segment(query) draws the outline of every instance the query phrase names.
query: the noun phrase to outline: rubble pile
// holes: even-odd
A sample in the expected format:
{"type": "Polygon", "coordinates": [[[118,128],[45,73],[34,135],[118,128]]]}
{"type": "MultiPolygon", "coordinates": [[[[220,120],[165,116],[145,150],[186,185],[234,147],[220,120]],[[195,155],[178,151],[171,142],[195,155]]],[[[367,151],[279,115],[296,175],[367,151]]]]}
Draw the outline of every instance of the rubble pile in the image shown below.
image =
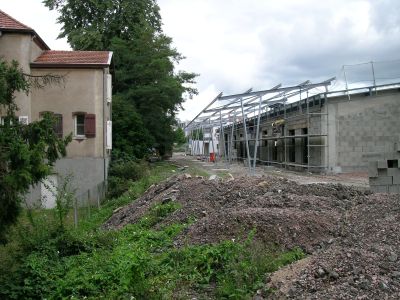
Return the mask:
{"type": "Polygon", "coordinates": [[[175,201],[182,207],[171,214],[156,226],[177,223],[188,223],[188,226],[175,241],[177,247],[189,244],[215,243],[224,240],[244,240],[252,229],[256,229],[254,238],[266,244],[277,244],[286,249],[301,247],[309,256],[304,260],[280,270],[268,277],[268,287],[276,291],[272,295],[266,291],[259,291],[256,299],[268,298],[347,299],[400,298],[400,199],[400,195],[376,194],[337,184],[319,184],[301,185],[283,178],[264,176],[260,178],[246,177],[224,180],[217,178],[209,179],[186,174],[174,177],[150,188],[143,196],[132,203],[118,210],[103,226],[107,229],[119,229],[127,224],[137,222],[154,204],[175,201]]]}

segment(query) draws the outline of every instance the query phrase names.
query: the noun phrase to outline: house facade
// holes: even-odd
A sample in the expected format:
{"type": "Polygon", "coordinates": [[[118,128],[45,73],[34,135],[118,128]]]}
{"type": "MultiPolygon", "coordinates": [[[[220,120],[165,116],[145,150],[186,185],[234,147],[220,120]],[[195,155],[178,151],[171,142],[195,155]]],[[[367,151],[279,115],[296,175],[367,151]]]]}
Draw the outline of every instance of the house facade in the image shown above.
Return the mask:
{"type": "Polygon", "coordinates": [[[64,77],[62,84],[52,84],[40,89],[32,89],[28,95],[19,92],[16,96],[16,103],[19,108],[17,114],[21,122],[32,122],[40,119],[43,113],[48,112],[53,113],[57,121],[55,128],[58,135],[62,138],[72,133],[72,141],[67,147],[67,156],[56,162],[53,175],[48,178],[46,182],[32,188],[30,194],[26,196],[29,203],[41,198],[46,207],[54,207],[54,201],[53,193],[49,190],[49,186],[57,186],[68,175],[72,176],[72,186],[75,190],[77,195],[92,191],[91,197],[96,198],[97,187],[106,181],[108,165],[111,153],[112,128],[111,109],[112,79],[110,71],[112,52],[104,51],[59,51],[51,50],[35,31],[0,10],[0,56],[7,61],[16,60],[25,73],[35,76],[47,75],[51,74],[64,77]]]}

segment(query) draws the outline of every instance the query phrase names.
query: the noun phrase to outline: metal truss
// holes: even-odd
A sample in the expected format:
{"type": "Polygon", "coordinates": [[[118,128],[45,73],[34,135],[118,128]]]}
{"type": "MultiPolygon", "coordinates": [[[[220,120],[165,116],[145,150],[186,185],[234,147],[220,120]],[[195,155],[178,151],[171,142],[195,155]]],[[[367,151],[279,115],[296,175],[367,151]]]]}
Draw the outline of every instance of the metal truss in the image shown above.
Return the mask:
{"type": "MultiPolygon", "coordinates": [[[[306,81],[294,86],[282,87],[282,83],[266,90],[254,91],[251,88],[242,93],[224,96],[222,92],[216,97],[184,128],[189,131],[191,138],[199,140],[199,129],[211,129],[211,135],[214,127],[219,127],[220,137],[220,145],[223,145],[223,152],[220,158],[230,165],[232,156],[230,152],[232,148],[234,127],[243,124],[246,145],[247,157],[247,163],[251,174],[254,170],[256,165],[257,151],[259,140],[260,119],[262,114],[266,113],[275,105],[285,105],[292,101],[301,100],[304,95],[308,96],[310,93],[321,94],[320,88],[324,88],[324,93],[328,93],[328,87],[335,78],[334,77],[318,83],[313,83],[306,81]],[[249,140],[247,132],[247,125],[249,118],[257,120],[257,124],[254,153],[252,158],[249,149],[249,140]],[[227,153],[225,137],[224,136],[224,130],[230,129],[232,135],[228,149],[229,153],[227,153]],[[197,133],[197,137],[193,134],[197,133]]],[[[213,139],[211,138],[213,150],[215,154],[213,139]]],[[[204,133],[203,135],[203,147],[204,145],[204,133]]]]}

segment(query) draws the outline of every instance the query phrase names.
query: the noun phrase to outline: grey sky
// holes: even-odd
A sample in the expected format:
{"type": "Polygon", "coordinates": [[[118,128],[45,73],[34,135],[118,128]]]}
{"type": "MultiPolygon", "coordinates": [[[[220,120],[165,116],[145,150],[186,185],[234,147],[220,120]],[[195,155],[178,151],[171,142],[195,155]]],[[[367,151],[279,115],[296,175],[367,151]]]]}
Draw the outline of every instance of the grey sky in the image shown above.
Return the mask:
{"type": "MultiPolygon", "coordinates": [[[[279,0],[159,0],[165,33],[173,38],[175,47],[187,58],[177,67],[189,71],[199,73],[198,84],[200,95],[185,103],[186,111],[179,113],[180,119],[190,119],[221,91],[227,94],[240,92],[252,87],[256,89],[265,89],[280,83],[286,85],[299,83],[307,79],[315,81],[341,75],[341,66],[347,64],[354,64],[371,61],[390,61],[400,59],[400,0],[279,0]]],[[[60,26],[55,24],[56,14],[43,7],[40,0],[0,0],[0,8],[22,22],[34,28],[53,49],[64,49],[68,47],[65,41],[56,41],[60,26]]],[[[398,64],[388,63],[377,64],[377,73],[400,77],[400,61],[398,64]]],[[[368,65],[354,68],[354,81],[361,79],[370,79],[368,65]]]]}

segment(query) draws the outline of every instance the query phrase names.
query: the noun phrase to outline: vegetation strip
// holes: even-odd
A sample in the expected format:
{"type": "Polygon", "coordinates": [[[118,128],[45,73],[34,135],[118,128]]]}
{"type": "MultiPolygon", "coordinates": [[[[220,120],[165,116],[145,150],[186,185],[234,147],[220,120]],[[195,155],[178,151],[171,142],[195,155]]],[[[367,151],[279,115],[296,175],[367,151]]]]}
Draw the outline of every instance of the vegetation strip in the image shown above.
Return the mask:
{"type": "Polygon", "coordinates": [[[167,177],[176,169],[167,163],[159,163],[149,169],[147,175],[132,183],[128,191],[118,198],[111,200],[75,231],[70,223],[61,228],[57,218],[47,211],[35,212],[34,220],[43,219],[35,223],[23,222],[15,230],[10,243],[0,250],[0,263],[7,268],[7,275],[3,271],[0,277],[0,296],[5,299],[32,298],[30,299],[44,298],[53,299],[58,298],[155,299],[186,298],[190,296],[200,296],[206,298],[225,298],[242,299],[251,296],[258,289],[263,287],[266,273],[272,272],[283,266],[305,256],[299,248],[283,253],[276,247],[267,248],[253,240],[253,231],[244,242],[226,241],[217,244],[199,245],[188,245],[178,249],[174,245],[174,238],[186,228],[189,224],[174,224],[158,228],[157,225],[167,216],[180,208],[179,204],[173,201],[153,205],[145,216],[135,224],[129,225],[118,231],[105,231],[97,229],[112,213],[115,208],[132,201],[143,193],[150,185],[167,177]],[[28,232],[32,239],[25,239],[28,232]],[[24,236],[17,234],[25,231],[24,236]]]}

